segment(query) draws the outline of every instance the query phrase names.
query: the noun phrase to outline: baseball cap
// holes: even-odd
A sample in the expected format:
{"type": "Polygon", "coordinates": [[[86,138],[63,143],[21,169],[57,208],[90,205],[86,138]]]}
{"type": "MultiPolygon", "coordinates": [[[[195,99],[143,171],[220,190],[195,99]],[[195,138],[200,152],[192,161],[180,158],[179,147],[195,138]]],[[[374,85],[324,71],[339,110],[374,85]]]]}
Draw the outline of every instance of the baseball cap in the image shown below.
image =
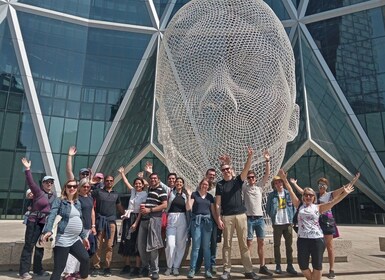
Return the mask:
{"type": "Polygon", "coordinates": [[[101,178],[99,179],[104,179],[104,177],[103,173],[96,173],[94,177],[101,178]]]}
{"type": "Polygon", "coordinates": [[[80,174],[86,172],[88,172],[89,174],[89,169],[87,168],[81,168],[79,172],[80,174]]]}
{"type": "Polygon", "coordinates": [[[48,176],[48,175],[44,177],[42,181],[43,182],[44,182],[48,180],[53,180],[55,179],[51,176],[48,176]]]}
{"type": "Polygon", "coordinates": [[[28,197],[28,195],[32,192],[31,189],[27,189],[26,193],[26,197],[28,197]]]}

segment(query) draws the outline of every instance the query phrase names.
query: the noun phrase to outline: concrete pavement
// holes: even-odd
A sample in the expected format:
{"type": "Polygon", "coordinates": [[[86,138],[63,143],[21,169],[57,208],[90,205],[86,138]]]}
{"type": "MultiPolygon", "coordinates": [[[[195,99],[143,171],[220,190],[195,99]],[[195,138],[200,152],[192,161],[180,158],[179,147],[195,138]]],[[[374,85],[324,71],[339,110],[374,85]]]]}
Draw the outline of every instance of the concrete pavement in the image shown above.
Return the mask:
{"type": "MultiPolygon", "coordinates": [[[[385,226],[381,225],[376,226],[360,225],[350,225],[346,226],[339,226],[341,236],[340,239],[349,240],[352,242],[352,247],[348,253],[348,258],[347,262],[339,262],[335,264],[336,279],[378,279],[385,280],[385,252],[380,252],[379,241],[379,236],[385,236],[385,226]]],[[[2,242],[11,242],[18,238],[18,236],[23,236],[23,232],[13,233],[9,227],[4,227],[0,226],[0,237],[2,242]]],[[[103,280],[137,279],[119,275],[119,269],[112,269],[113,276],[108,278],[101,276],[88,279],[103,280]]],[[[5,280],[18,279],[17,271],[2,271],[0,274],[0,279],[5,280]]],[[[232,269],[232,279],[244,279],[242,267],[238,265],[232,269]]],[[[274,273],[274,277],[262,276],[262,279],[304,279],[304,277],[291,277],[286,274],[278,275],[274,273]]],[[[186,279],[187,271],[188,267],[184,267],[181,271],[181,276],[177,277],[160,275],[160,279],[186,279]]],[[[34,279],[41,280],[48,280],[50,277],[34,277],[34,279]]],[[[199,274],[193,279],[204,279],[204,274],[199,274]]],[[[324,265],[324,273],[327,273],[329,266],[326,262],[324,265]]],[[[267,264],[268,268],[273,270],[275,266],[274,264],[267,264]]],[[[259,265],[255,265],[256,271],[259,265]]],[[[286,269],[285,264],[282,269],[286,269]]],[[[322,279],[327,279],[325,275],[322,279]]],[[[217,270],[222,271],[220,267],[217,270]]],[[[137,278],[141,280],[146,278],[137,278]]],[[[299,270],[297,265],[294,266],[299,270]]],[[[3,223],[0,220],[0,225],[3,223]]]]}

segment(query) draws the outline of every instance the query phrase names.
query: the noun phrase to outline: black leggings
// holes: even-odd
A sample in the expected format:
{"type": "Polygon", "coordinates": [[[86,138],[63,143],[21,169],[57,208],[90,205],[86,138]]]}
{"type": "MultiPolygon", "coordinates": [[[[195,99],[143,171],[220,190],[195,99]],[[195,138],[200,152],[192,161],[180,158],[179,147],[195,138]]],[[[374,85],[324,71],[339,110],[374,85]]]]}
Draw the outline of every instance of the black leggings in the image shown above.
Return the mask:
{"type": "Polygon", "coordinates": [[[309,269],[309,257],[312,256],[312,268],[318,270],[322,270],[323,254],[325,250],[325,245],[324,238],[311,239],[303,238],[297,238],[297,242],[298,264],[301,270],[305,270],[309,269]]]}
{"type": "Polygon", "coordinates": [[[69,252],[80,262],[80,274],[81,278],[87,278],[89,273],[89,256],[82,242],[79,240],[69,247],[65,247],[55,246],[54,251],[54,267],[53,272],[49,280],[61,280],[61,275],[65,268],[69,252]]]}

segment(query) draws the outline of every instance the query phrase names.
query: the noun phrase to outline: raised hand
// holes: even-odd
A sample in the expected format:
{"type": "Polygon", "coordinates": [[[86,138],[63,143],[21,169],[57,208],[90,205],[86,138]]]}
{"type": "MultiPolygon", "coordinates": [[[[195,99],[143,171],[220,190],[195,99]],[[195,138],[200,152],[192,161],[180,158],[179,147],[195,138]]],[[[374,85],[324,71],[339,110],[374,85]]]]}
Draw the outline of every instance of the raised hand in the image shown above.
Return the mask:
{"type": "Polygon", "coordinates": [[[344,186],[344,192],[348,194],[349,194],[354,191],[354,187],[352,183],[350,183],[344,186]]]}
{"type": "Polygon", "coordinates": [[[351,184],[354,185],[359,178],[360,176],[360,172],[357,172],[354,178],[352,179],[351,184]]]}
{"type": "Polygon", "coordinates": [[[21,160],[23,165],[27,171],[28,170],[29,170],[31,166],[31,161],[29,161],[25,158],[23,158],[21,160]]]}
{"type": "Polygon", "coordinates": [[[70,148],[69,146],[68,154],[69,156],[73,156],[76,155],[77,151],[76,146],[71,146],[70,148]]]}
{"type": "Polygon", "coordinates": [[[280,169],[278,173],[278,176],[282,179],[284,180],[287,179],[287,175],[283,169],[280,169]]]}
{"type": "Polygon", "coordinates": [[[248,147],[248,156],[252,156],[254,152],[252,148],[250,147],[248,147]]]}
{"type": "Polygon", "coordinates": [[[291,178],[290,179],[290,183],[295,184],[297,184],[297,179],[291,178]]]}
{"type": "Polygon", "coordinates": [[[230,165],[231,161],[231,159],[229,155],[223,155],[219,157],[219,160],[221,164],[225,164],[230,165]]]}
{"type": "Polygon", "coordinates": [[[263,156],[267,162],[268,161],[270,160],[270,155],[267,149],[265,151],[264,149],[263,156]]]}
{"type": "Polygon", "coordinates": [[[147,161],[145,165],[144,169],[146,172],[151,174],[152,172],[153,174],[153,165],[152,163],[147,161]]]}
{"type": "Polygon", "coordinates": [[[122,166],[118,168],[118,172],[121,174],[125,173],[124,172],[124,167],[122,166]]]}
{"type": "Polygon", "coordinates": [[[144,173],[145,172],[141,171],[137,173],[137,177],[141,179],[145,178],[144,177],[144,173]]]}

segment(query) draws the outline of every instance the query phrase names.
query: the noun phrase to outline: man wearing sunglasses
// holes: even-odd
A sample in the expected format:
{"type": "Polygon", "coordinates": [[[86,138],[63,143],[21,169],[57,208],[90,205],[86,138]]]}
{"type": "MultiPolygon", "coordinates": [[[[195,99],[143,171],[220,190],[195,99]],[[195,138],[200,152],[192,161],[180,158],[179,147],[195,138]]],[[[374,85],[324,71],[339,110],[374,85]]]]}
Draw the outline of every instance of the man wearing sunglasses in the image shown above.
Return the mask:
{"type": "Polygon", "coordinates": [[[91,276],[95,277],[99,275],[103,275],[107,277],[112,275],[110,268],[111,262],[112,260],[113,246],[117,240],[116,229],[117,229],[116,220],[116,209],[123,215],[125,211],[121,203],[119,193],[113,190],[114,182],[114,177],[110,175],[105,177],[104,184],[105,182],[104,189],[95,189],[92,193],[92,197],[94,198],[95,204],[96,225],[91,225],[96,227],[97,235],[97,249],[95,254],[92,259],[93,263],[93,269],[91,273],[91,276]],[[101,254],[103,250],[105,246],[105,253],[104,270],[102,274],[101,270],[101,254]]]}
{"type": "Polygon", "coordinates": [[[256,172],[253,170],[249,170],[247,174],[247,181],[243,184],[243,188],[242,188],[247,218],[247,227],[248,231],[247,236],[247,244],[250,251],[254,236],[254,231],[257,237],[258,253],[260,266],[259,273],[271,276],[274,274],[269,271],[265,264],[264,249],[265,225],[264,217],[263,213],[262,204],[263,187],[267,184],[270,174],[270,155],[266,149],[263,154],[265,161],[265,171],[262,180],[257,182],[256,177],[256,172]]]}
{"type": "Polygon", "coordinates": [[[218,227],[223,230],[223,273],[220,279],[223,280],[231,279],[230,273],[231,269],[231,248],[234,229],[237,231],[237,235],[242,263],[245,269],[245,277],[248,279],[261,279],[253,270],[250,253],[246,240],[247,234],[247,223],[246,210],[242,196],[242,185],[247,176],[247,173],[251,167],[253,152],[252,148],[248,148],[248,153],[246,162],[240,175],[234,177],[229,162],[223,162],[221,165],[221,170],[223,179],[217,183],[216,190],[216,198],[215,202],[216,206],[216,212],[218,219],[218,227]]]}

